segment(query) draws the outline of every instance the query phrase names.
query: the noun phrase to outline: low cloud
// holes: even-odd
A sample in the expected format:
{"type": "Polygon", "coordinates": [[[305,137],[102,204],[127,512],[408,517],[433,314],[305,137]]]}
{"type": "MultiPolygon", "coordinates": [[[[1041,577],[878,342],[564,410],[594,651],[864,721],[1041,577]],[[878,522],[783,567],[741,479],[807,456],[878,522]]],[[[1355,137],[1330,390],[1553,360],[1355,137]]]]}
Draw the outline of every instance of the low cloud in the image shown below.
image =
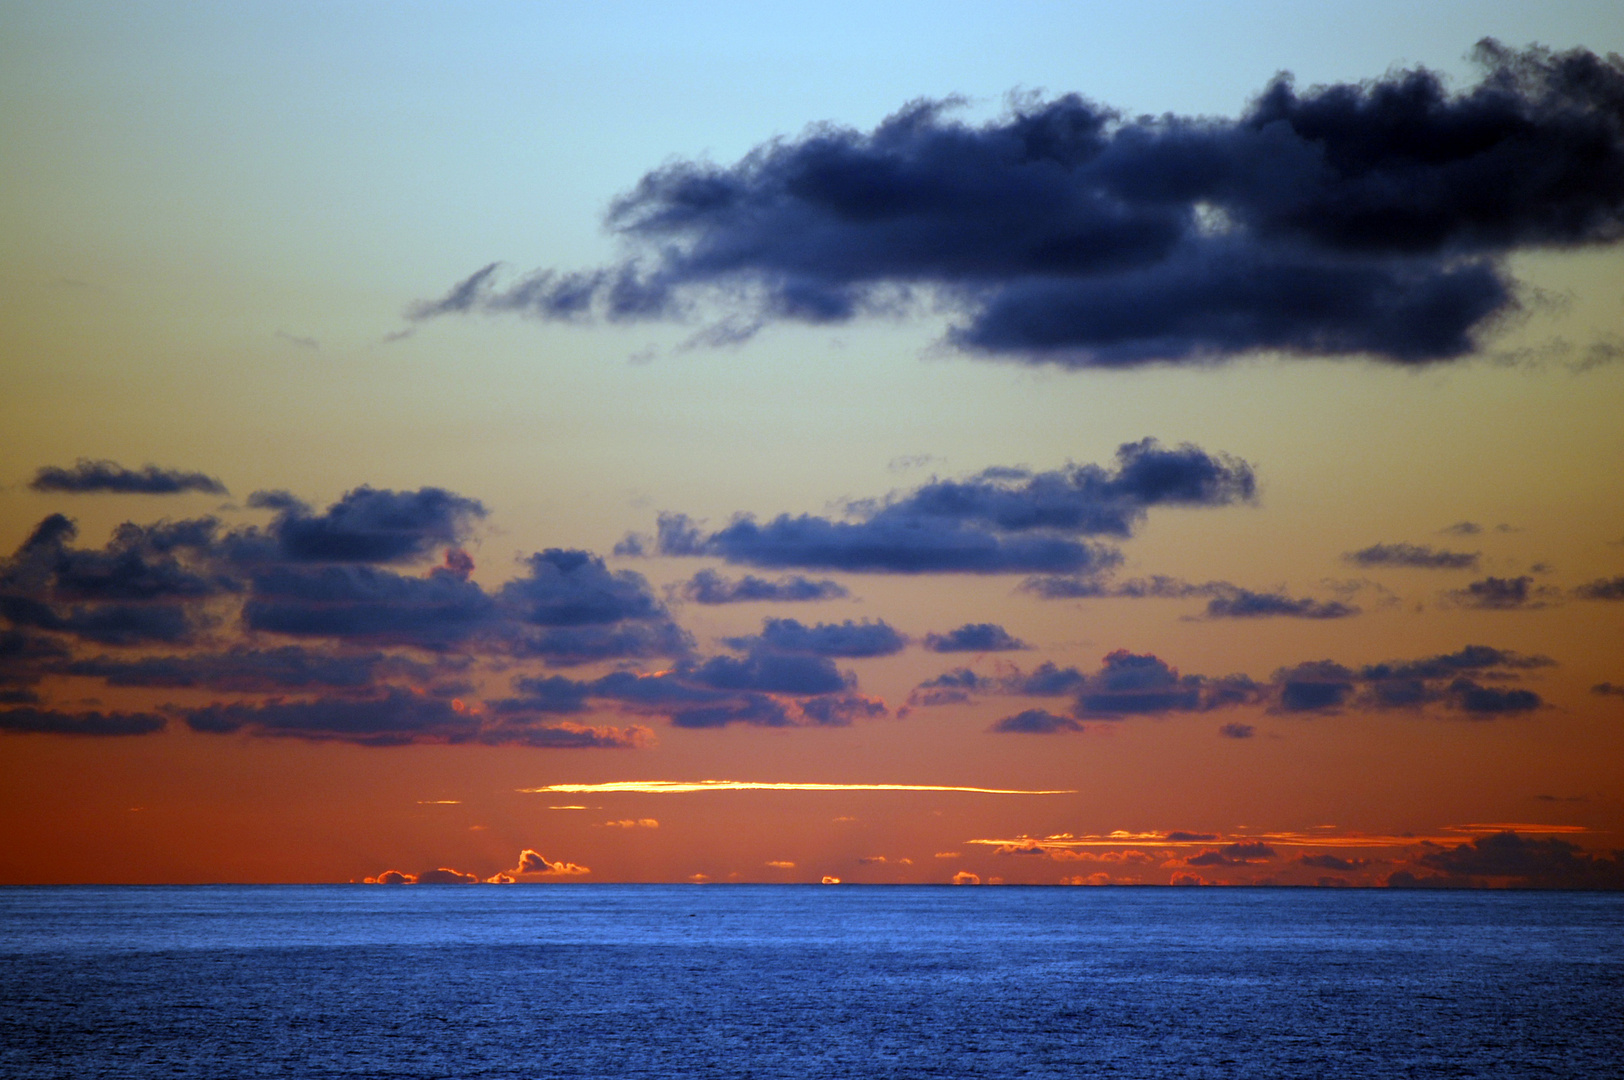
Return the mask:
{"type": "Polygon", "coordinates": [[[16,734],[40,734],[100,737],[154,734],[164,729],[166,722],[164,717],[151,713],[135,713],[71,712],[30,707],[0,709],[0,732],[16,734]]]}
{"type": "Polygon", "coordinates": [[[1509,610],[1545,607],[1545,598],[1554,594],[1554,590],[1547,588],[1536,588],[1532,577],[1525,575],[1513,578],[1488,577],[1471,583],[1462,589],[1450,591],[1447,595],[1460,606],[1487,610],[1509,610]]]}
{"type": "Polygon", "coordinates": [[[1624,600],[1624,575],[1611,578],[1601,578],[1574,588],[1574,595],[1582,599],[1610,601],[1624,600]]]}
{"type": "Polygon", "coordinates": [[[1416,859],[1414,869],[1397,871],[1388,878],[1387,885],[1397,888],[1511,887],[1545,889],[1624,890],[1624,853],[1616,853],[1610,858],[1593,855],[1559,838],[1531,839],[1510,830],[1476,839],[1454,848],[1428,852],[1416,859]]]}

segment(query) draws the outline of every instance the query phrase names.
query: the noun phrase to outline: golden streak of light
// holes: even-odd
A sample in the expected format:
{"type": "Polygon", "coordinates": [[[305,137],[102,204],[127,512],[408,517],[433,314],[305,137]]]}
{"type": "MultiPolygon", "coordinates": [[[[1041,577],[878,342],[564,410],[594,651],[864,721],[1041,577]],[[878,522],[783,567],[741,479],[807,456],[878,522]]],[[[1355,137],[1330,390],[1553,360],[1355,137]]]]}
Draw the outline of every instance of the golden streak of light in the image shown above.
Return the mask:
{"type": "Polygon", "coordinates": [[[1075,794],[1076,789],[1052,790],[1001,789],[964,786],[940,785],[766,782],[722,780],[702,780],[698,781],[623,781],[590,784],[555,784],[542,787],[517,789],[523,793],[647,793],[655,794],[742,790],[781,791],[894,791],[961,792],[985,794],[1035,795],[1075,794]]]}

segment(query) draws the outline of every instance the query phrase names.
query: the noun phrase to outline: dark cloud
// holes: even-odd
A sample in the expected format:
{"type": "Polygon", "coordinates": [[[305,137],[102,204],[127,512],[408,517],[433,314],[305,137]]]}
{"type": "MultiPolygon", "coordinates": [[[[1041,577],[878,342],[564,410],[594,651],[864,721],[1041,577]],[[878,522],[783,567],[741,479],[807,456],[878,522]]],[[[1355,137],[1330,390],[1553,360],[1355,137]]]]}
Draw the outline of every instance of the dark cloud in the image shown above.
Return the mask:
{"type": "Polygon", "coordinates": [[[1592,686],[1590,692],[1594,694],[1603,696],[1612,695],[1624,697],[1624,685],[1616,684],[1609,682],[1602,682],[1592,686]]]}
{"type": "Polygon", "coordinates": [[[849,592],[833,580],[814,580],[798,575],[785,576],[772,581],[748,574],[737,580],[727,579],[713,570],[707,569],[698,572],[678,589],[679,595],[693,602],[710,605],[766,601],[790,602],[823,600],[845,597],[849,592]]]}
{"type": "Polygon", "coordinates": [[[149,464],[138,470],[127,469],[111,461],[80,459],[70,468],[47,466],[39,468],[29,486],[33,491],[59,493],[173,494],[191,491],[220,495],[227,495],[227,489],[219,480],[202,473],[162,468],[149,464]]]}
{"type": "Polygon", "coordinates": [[[626,620],[652,620],[664,617],[664,610],[641,575],[628,571],[609,571],[600,557],[581,550],[549,549],[528,557],[529,575],[506,584],[501,591],[502,600],[518,610],[523,621],[540,626],[576,626],[609,624],[626,620]]]}
{"type": "Polygon", "coordinates": [[[276,566],[253,575],[250,597],[243,608],[243,621],[249,629],[303,637],[323,637],[380,644],[401,644],[433,649],[450,648],[494,627],[501,617],[496,601],[477,585],[460,574],[438,567],[418,578],[363,564],[359,565],[276,566]]]}
{"type": "Polygon", "coordinates": [[[1575,587],[1574,594],[1582,599],[1601,600],[1624,600],[1624,576],[1617,576],[1610,579],[1603,578],[1575,587]]]}
{"type": "Polygon", "coordinates": [[[249,506],[276,511],[276,518],[266,532],[276,543],[278,558],[292,562],[363,563],[392,563],[416,561],[432,555],[437,547],[456,544],[464,537],[471,523],[487,514],[481,503],[432,486],[406,492],[374,489],[364,485],[349,492],[319,515],[286,492],[257,492],[250,496],[249,506]]]}
{"type": "Polygon", "coordinates": [[[1105,656],[1099,672],[1087,678],[1077,697],[1076,707],[1079,715],[1120,716],[1195,710],[1201,707],[1203,680],[1200,676],[1182,676],[1158,657],[1117,650],[1105,656]]]}
{"type": "Polygon", "coordinates": [[[1514,578],[1488,577],[1469,584],[1463,589],[1450,591],[1449,596],[1462,606],[1493,610],[1505,610],[1540,607],[1545,606],[1539,598],[1545,591],[1534,588],[1534,578],[1526,575],[1514,578]]]}
{"type": "Polygon", "coordinates": [[[922,683],[911,692],[907,702],[911,706],[933,706],[963,703],[971,700],[972,692],[988,689],[991,680],[963,667],[945,673],[922,683]]]}
{"type": "Polygon", "coordinates": [[[1458,708],[1474,717],[1488,717],[1533,711],[1543,706],[1541,696],[1532,691],[1518,688],[1503,688],[1484,686],[1464,677],[1456,680],[1450,684],[1449,693],[1458,708]]]}
{"type": "Polygon", "coordinates": [[[624,623],[606,626],[566,626],[518,633],[506,646],[512,655],[521,658],[539,658],[550,666],[573,666],[603,661],[687,656],[693,649],[692,637],[667,618],[654,621],[624,623]]]}
{"type": "Polygon", "coordinates": [[[1128,537],[1150,507],[1162,505],[1221,506],[1252,499],[1256,486],[1252,468],[1243,461],[1185,444],[1170,449],[1149,438],[1119,446],[1115,469],[1085,464],[1041,473],[1019,468],[992,468],[963,481],[935,480],[902,495],[850,504],[850,520],[782,515],[764,524],[742,514],[721,530],[707,534],[683,514],[661,514],[655,548],[663,555],[716,557],[748,565],[916,573],[938,572],[1075,574],[1102,570],[1121,560],[1118,552],[1079,540],[1086,536],[1128,537]]]}
{"type": "Polygon", "coordinates": [[[944,634],[927,633],[924,644],[928,650],[939,653],[958,652],[984,652],[1025,650],[1031,646],[1009,634],[1001,625],[990,623],[967,623],[944,634]]]}
{"type": "Polygon", "coordinates": [[[1428,852],[1416,860],[1418,869],[1428,872],[1418,875],[1402,870],[1389,877],[1388,884],[1393,887],[1477,887],[1503,885],[1520,888],[1610,890],[1624,889],[1624,856],[1616,852],[1612,858],[1593,856],[1571,843],[1556,838],[1530,839],[1510,831],[1483,837],[1451,849],[1428,852]]]}
{"type": "Polygon", "coordinates": [[[109,646],[185,641],[207,622],[200,602],[238,588],[234,581],[195,564],[193,548],[210,544],[216,524],[212,519],[147,526],[121,525],[102,549],[72,547],[78,527],[64,515],[54,514],[42,520],[12,556],[0,561],[0,614],[15,626],[63,633],[109,646]]]}
{"type": "Polygon", "coordinates": [[[741,659],[725,656],[713,657],[691,668],[691,677],[698,684],[720,690],[809,695],[839,692],[851,684],[826,656],[782,653],[757,648],[741,659]]]}
{"type": "Polygon", "coordinates": [[[167,723],[162,716],[150,713],[67,712],[27,707],[0,709],[0,731],[19,734],[50,734],[84,736],[115,736],[151,734],[162,730],[167,723]]]}
{"type": "Polygon", "coordinates": [[[1193,583],[1162,575],[1116,582],[1100,574],[1078,576],[1037,575],[1026,579],[1018,589],[1049,599],[1118,598],[1143,599],[1147,598],[1164,599],[1208,598],[1205,614],[1208,619],[1283,617],[1318,619],[1347,618],[1361,613],[1358,607],[1344,602],[1292,597],[1278,592],[1258,592],[1223,581],[1193,583]]]}
{"type": "Polygon", "coordinates": [[[1006,733],[1049,734],[1084,730],[1084,725],[1074,717],[1058,715],[1042,709],[1029,709],[999,720],[988,730],[1006,733]]]}
{"type": "Polygon", "coordinates": [[[1377,543],[1358,551],[1347,553],[1342,558],[1363,567],[1389,566],[1436,569],[1476,569],[1480,554],[1452,551],[1408,543],[1377,543]]]}
{"type": "Polygon", "coordinates": [[[508,744],[562,747],[636,747],[644,742],[638,731],[545,722],[528,723],[512,712],[497,717],[465,703],[388,686],[382,695],[370,698],[330,698],[293,702],[273,699],[262,703],[217,704],[181,712],[187,725],[194,731],[215,734],[244,733],[262,737],[289,737],[317,741],[343,741],[369,746],[395,746],[421,742],[508,744]]]}
{"type": "Polygon", "coordinates": [[[1333,619],[1350,617],[1359,614],[1360,608],[1337,601],[1318,601],[1308,598],[1295,598],[1276,593],[1259,593],[1236,587],[1232,592],[1212,597],[1206,606],[1207,618],[1241,618],[1286,617],[1313,619],[1333,619]]]}
{"type": "Polygon", "coordinates": [[[1539,695],[1531,690],[1483,686],[1477,679],[1504,681],[1522,672],[1554,666],[1554,661],[1540,655],[1527,655],[1471,644],[1456,652],[1413,660],[1367,665],[1356,671],[1328,660],[1305,663],[1278,671],[1272,680],[1276,708],[1288,712],[1332,711],[1349,704],[1372,709],[1414,708],[1441,703],[1477,718],[1531,711],[1544,705],[1539,695]]]}
{"type": "Polygon", "coordinates": [[[841,623],[819,623],[808,627],[793,618],[767,618],[759,635],[723,639],[730,647],[738,649],[762,649],[787,653],[803,653],[829,657],[857,658],[893,655],[906,647],[908,639],[882,620],[845,621],[841,623]]]}
{"type": "Polygon", "coordinates": [[[1486,39],[1475,52],[1484,78],[1457,94],[1427,69],[1396,70],[1369,81],[1299,90],[1281,74],[1238,119],[1127,116],[1076,96],[1019,100],[1009,115],[977,127],[951,120],[952,101],[913,102],[868,133],[826,124],[757,147],[732,166],[677,160],[648,173],[610,207],[606,224],[629,248],[618,265],[572,273],[542,270],[499,286],[495,263],[476,272],[440,299],[413,305],[412,319],[471,311],[516,312],[563,320],[681,318],[706,299],[734,305],[717,325],[731,341],[772,320],[835,324],[869,313],[934,302],[959,314],[948,340],[963,348],[1077,367],[1209,359],[1265,348],[1312,356],[1364,354],[1400,364],[1464,356],[1494,318],[1517,305],[1505,258],[1519,249],[1613,243],[1624,230],[1624,62],[1585,51],[1512,50],[1486,39]]]}
{"type": "Polygon", "coordinates": [[[1266,843],[1259,841],[1245,841],[1228,844],[1219,849],[1208,849],[1185,859],[1185,864],[1191,866],[1239,866],[1268,861],[1276,856],[1275,850],[1266,843]]]}
{"type": "Polygon", "coordinates": [[[1288,712],[1319,711],[1336,709],[1348,701],[1355,689],[1355,676],[1351,670],[1339,664],[1326,660],[1299,664],[1276,672],[1273,681],[1277,689],[1278,708],[1288,712]]]}
{"type": "Polygon", "coordinates": [[[1256,729],[1253,725],[1235,722],[1222,724],[1218,730],[1220,736],[1233,739],[1248,739],[1254,737],[1256,729]]]}
{"type": "Polygon", "coordinates": [[[1330,854],[1300,856],[1297,861],[1302,865],[1319,869],[1331,870],[1341,872],[1354,872],[1370,864],[1370,860],[1362,859],[1346,859],[1330,854]]]}
{"type": "Polygon", "coordinates": [[[801,702],[801,712],[813,723],[824,726],[848,726],[856,720],[882,718],[890,712],[883,701],[859,694],[824,695],[801,702]]]}
{"type": "Polygon", "coordinates": [[[1470,521],[1462,521],[1446,527],[1440,531],[1447,534],[1464,536],[1469,535],[1478,535],[1482,533],[1483,529],[1481,525],[1470,521]]]}
{"type": "Polygon", "coordinates": [[[1088,682],[1087,677],[1075,667],[1058,668],[1053,662],[1045,661],[1030,672],[1014,671],[1000,679],[997,684],[1001,691],[1009,694],[1029,696],[1062,696],[1074,694],[1088,682]]]}

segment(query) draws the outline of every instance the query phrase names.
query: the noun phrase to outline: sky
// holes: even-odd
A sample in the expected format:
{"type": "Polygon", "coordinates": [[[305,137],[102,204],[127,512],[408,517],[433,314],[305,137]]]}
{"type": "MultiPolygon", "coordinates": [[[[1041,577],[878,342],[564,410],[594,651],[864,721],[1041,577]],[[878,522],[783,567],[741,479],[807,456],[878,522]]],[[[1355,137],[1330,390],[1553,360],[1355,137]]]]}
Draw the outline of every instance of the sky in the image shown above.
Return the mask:
{"type": "Polygon", "coordinates": [[[0,4],[0,836],[0,882],[675,882],[1624,887],[1624,30],[1612,4],[1152,3],[1082,4],[0,4]]]}

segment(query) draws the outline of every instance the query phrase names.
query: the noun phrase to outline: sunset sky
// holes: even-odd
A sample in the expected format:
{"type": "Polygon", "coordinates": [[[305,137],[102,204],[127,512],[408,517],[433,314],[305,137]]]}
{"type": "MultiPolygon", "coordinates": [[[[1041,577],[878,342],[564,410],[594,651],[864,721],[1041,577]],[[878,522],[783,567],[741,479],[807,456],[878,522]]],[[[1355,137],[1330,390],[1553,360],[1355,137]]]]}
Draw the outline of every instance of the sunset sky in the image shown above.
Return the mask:
{"type": "Polygon", "coordinates": [[[390,881],[1299,884],[1624,887],[1624,216],[1624,29],[1615,3],[1249,4],[113,4],[0,2],[0,883],[390,881]]]}

